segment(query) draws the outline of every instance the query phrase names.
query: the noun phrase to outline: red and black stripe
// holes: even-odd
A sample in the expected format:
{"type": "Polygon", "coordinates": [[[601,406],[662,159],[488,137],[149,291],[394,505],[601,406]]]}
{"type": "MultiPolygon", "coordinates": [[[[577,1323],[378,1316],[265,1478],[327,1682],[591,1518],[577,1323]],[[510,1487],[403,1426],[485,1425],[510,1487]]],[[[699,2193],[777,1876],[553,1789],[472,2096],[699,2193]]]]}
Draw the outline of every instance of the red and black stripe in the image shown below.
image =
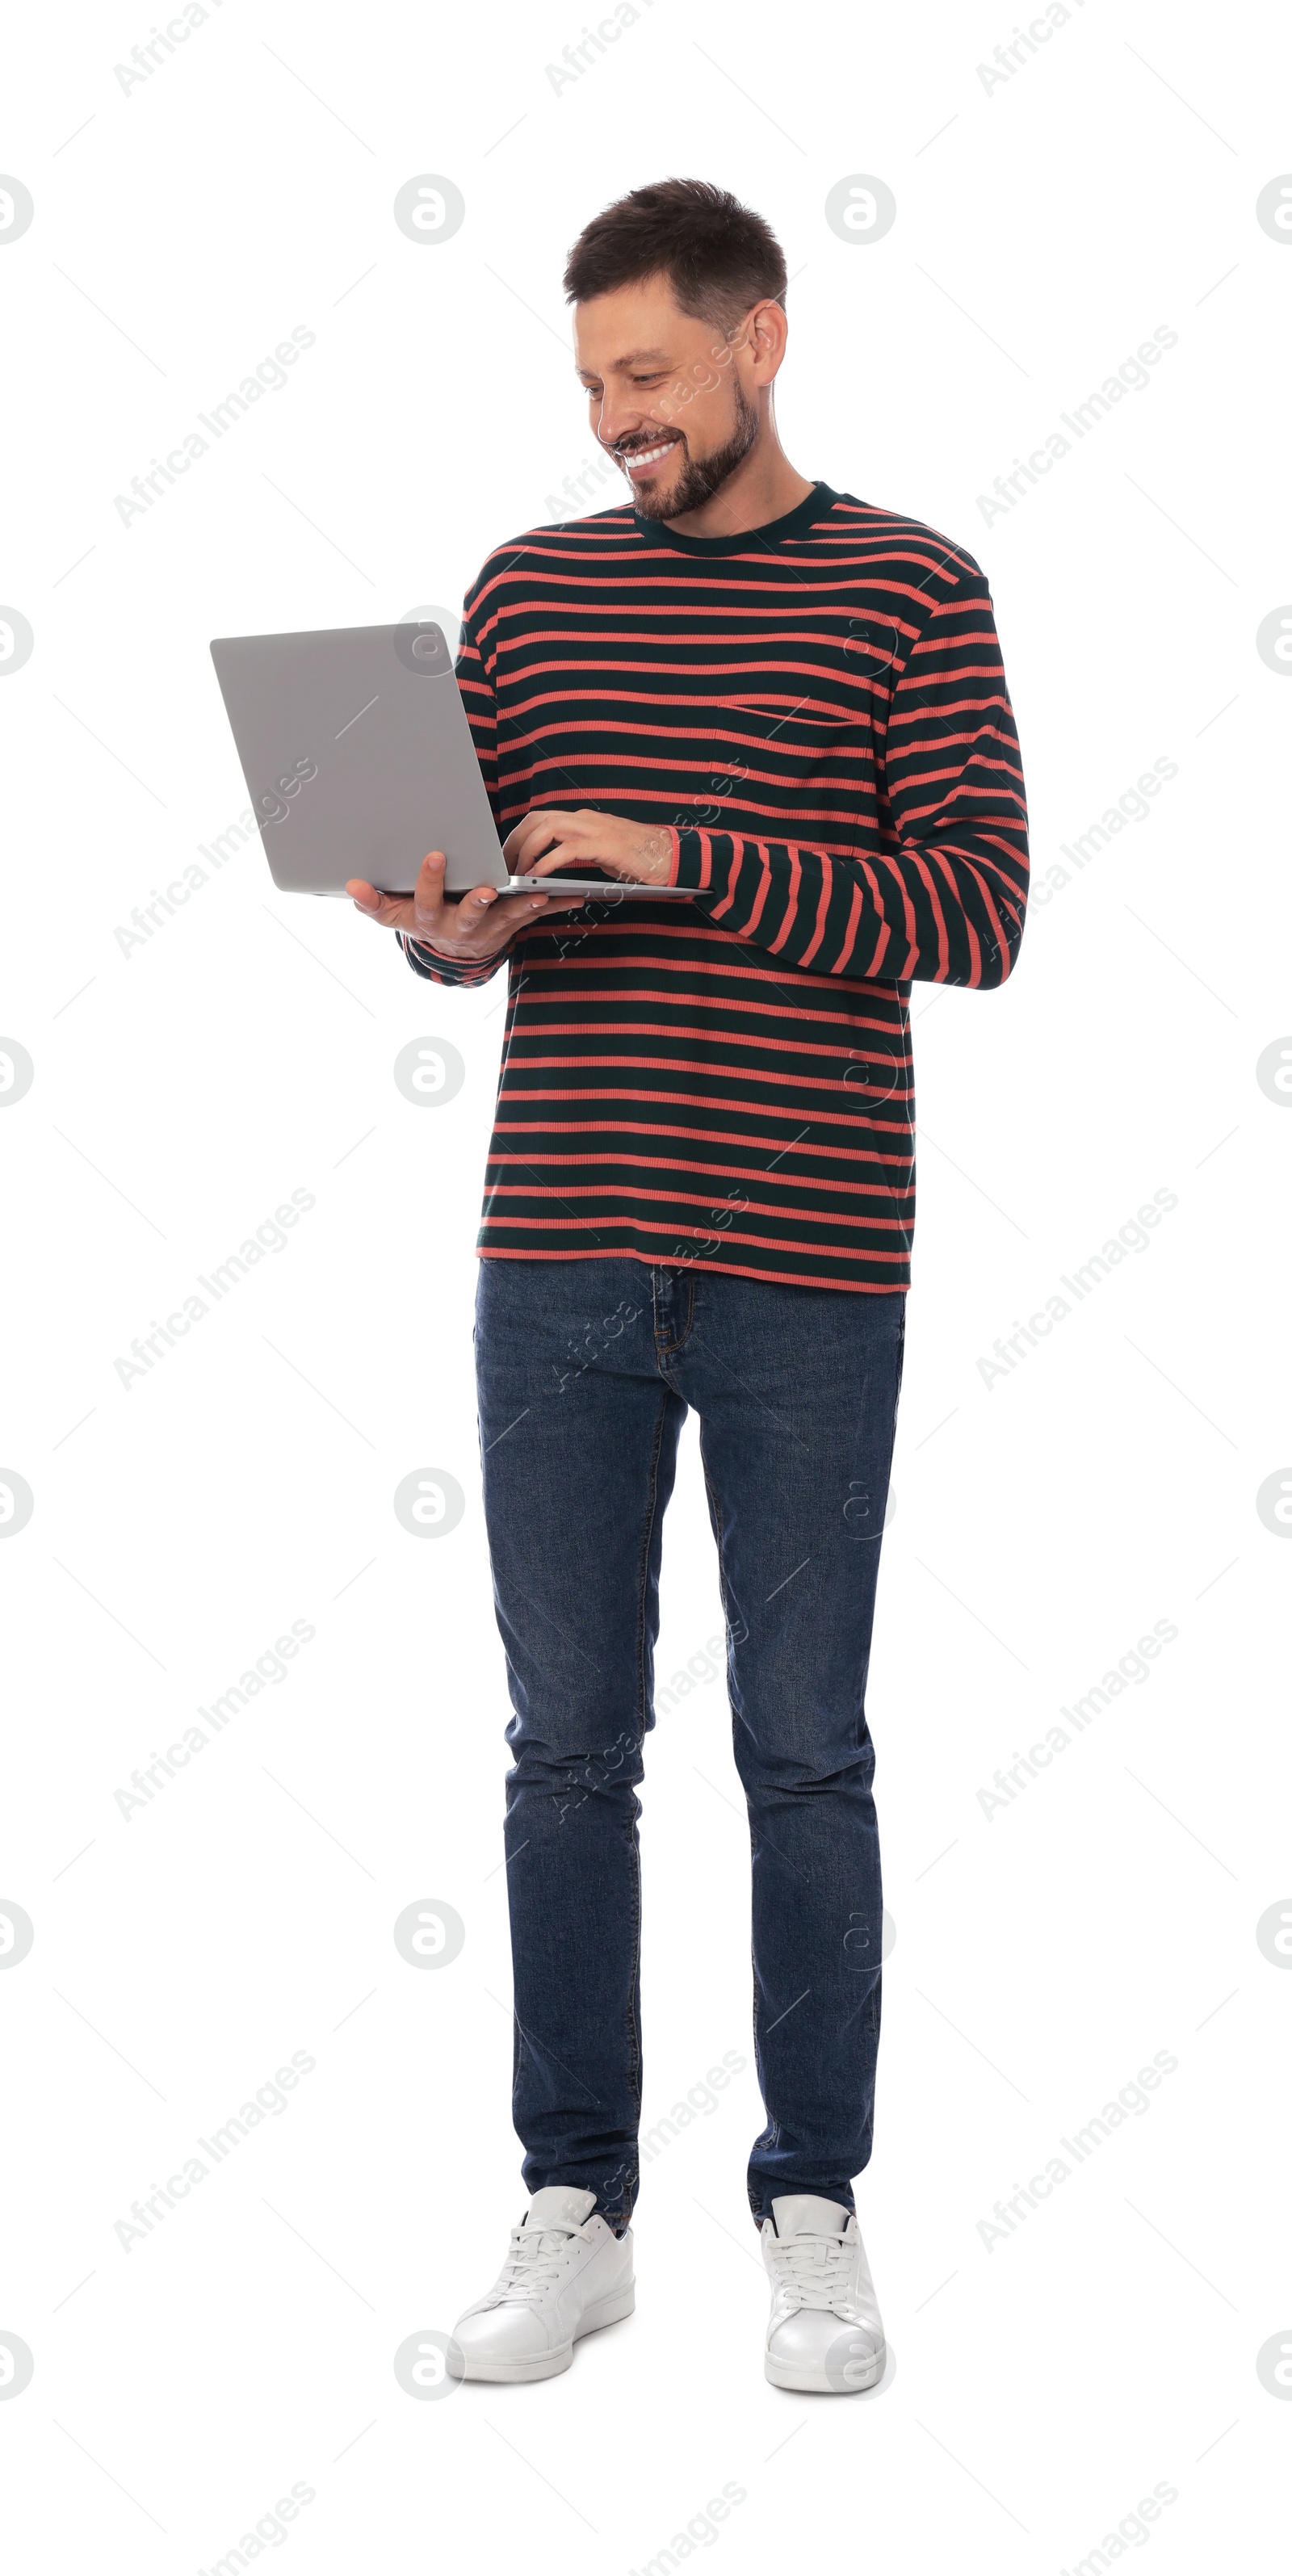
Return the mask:
{"type": "MultiPolygon", "coordinates": [[[[693,890],[693,902],[666,906],[620,897],[523,931],[506,952],[511,990],[478,1251],[523,1258],[625,1255],[856,1291],[908,1288],[914,1217],[914,1098],[908,1003],[913,980],[996,987],[1010,974],[1022,932],[1029,868],[1020,754],[986,580],[972,557],[930,529],[821,485],[785,519],[732,538],[699,540],[639,518],[630,505],[527,535],[491,555],[467,597],[458,678],[500,832],[536,806],[586,807],[672,829],[673,881],[693,890]]],[[[406,940],[411,965],[440,983],[482,983],[503,960],[461,968],[406,940]]]]}

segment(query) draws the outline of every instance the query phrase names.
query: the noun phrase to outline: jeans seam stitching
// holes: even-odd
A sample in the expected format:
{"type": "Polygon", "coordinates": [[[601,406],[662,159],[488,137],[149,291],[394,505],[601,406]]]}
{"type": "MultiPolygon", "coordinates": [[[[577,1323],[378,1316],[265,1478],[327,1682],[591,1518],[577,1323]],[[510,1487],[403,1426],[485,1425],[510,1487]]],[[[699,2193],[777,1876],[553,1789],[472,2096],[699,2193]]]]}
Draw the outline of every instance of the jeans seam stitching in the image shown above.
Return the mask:
{"type": "MultiPolygon", "coordinates": [[[[646,1729],[645,1607],[649,1576],[650,1553],[658,1512],[658,1478],[670,1389],[663,1387],[654,1434],[648,1478],[648,1508],[644,1524],[639,1565],[636,1650],[637,1672],[637,1703],[635,1711],[638,1756],[641,1760],[646,1729]]],[[[632,2024],[630,2078],[639,2123],[641,2111],[641,2036],[638,2017],[633,2007],[641,1965],[641,1881],[640,1854],[629,1831],[634,1870],[634,1952],[629,1988],[629,1999],[632,2024]]]]}

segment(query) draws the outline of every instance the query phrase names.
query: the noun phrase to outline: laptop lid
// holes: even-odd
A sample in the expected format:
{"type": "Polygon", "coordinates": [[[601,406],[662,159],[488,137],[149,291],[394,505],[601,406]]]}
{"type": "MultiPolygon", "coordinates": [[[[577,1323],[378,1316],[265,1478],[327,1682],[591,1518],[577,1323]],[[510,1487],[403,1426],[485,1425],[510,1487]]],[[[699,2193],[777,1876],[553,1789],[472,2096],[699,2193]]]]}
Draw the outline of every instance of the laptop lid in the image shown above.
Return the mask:
{"type": "Polygon", "coordinates": [[[274,883],[286,891],[341,896],[348,878],[362,878],[391,894],[411,894],[423,857],[432,847],[446,851],[446,887],[454,892],[507,880],[507,871],[444,632],[431,622],[215,639],[209,647],[274,883]]]}

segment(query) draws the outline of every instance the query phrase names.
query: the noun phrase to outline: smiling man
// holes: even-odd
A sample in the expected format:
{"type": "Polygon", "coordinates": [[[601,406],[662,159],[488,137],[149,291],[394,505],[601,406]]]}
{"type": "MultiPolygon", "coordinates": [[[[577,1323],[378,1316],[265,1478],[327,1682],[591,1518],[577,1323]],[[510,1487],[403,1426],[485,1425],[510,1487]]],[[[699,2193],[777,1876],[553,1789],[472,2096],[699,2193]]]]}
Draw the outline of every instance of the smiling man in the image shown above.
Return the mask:
{"type": "MultiPolygon", "coordinates": [[[[766,2121],[749,2158],[748,2191],[773,2289],[763,2367],[774,2385],[846,2393],[881,2378],[886,2348],[852,2191],[871,2154],[879,2024],[882,1895],[865,1686],[903,1354],[914,1217],[912,982],[1001,987],[1019,950],[1028,878],[1024,783],[987,584],[972,556],[925,525],[799,474],[777,439],[772,392],[786,350],[785,260],[766,223],[717,187],[676,179],[635,191],[597,216],[574,246],[564,278],[592,431],[630,487],[620,506],[511,540],[491,555],[466,599],[458,678],[508,857],[536,891],[445,899],[443,854],[428,855],[411,901],[352,884],[358,908],[395,930],[418,974],[473,987],[510,963],[503,1056],[480,1234],[476,1350],[487,1537],[513,1708],[505,1835],[515,1988],[513,2114],[531,2200],[495,2284],[455,2328],[470,2377],[528,2381],[567,2368],[578,2337],[631,2311],[641,2097],[639,1799],[653,1688],[662,1528],[684,1415],[695,1408],[726,1621],[734,1747],[751,1829],[755,2052],[766,2121]],[[546,873],[603,873],[605,899],[543,893],[546,873]],[[688,902],[632,897],[650,882],[686,889],[688,902]]],[[[700,2320],[701,2248],[687,2334],[727,2367],[726,2319],[700,2320]]]]}

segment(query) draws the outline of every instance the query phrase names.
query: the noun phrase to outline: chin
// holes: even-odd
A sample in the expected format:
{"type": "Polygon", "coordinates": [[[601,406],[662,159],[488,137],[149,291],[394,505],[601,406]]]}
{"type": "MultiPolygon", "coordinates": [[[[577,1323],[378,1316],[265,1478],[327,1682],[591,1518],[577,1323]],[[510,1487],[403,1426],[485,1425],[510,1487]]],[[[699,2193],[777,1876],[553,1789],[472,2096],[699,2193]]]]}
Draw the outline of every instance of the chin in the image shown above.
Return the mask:
{"type": "Polygon", "coordinates": [[[639,515],[654,519],[665,519],[677,513],[676,489],[678,478],[674,476],[665,481],[657,476],[632,486],[634,503],[639,515]]]}

